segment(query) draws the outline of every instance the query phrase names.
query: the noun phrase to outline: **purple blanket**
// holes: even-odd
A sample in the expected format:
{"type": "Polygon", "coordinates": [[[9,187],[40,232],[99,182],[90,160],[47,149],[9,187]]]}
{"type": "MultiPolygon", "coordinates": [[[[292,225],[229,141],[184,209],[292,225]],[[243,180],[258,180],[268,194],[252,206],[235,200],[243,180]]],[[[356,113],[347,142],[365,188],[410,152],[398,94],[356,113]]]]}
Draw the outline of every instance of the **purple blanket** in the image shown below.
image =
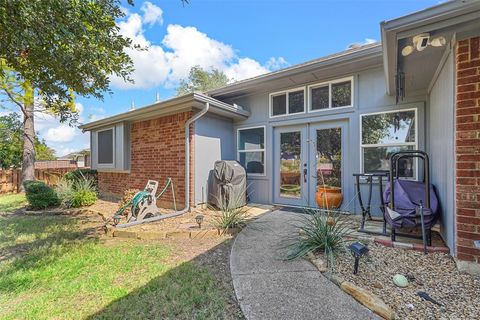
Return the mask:
{"type": "MultiPolygon", "coordinates": [[[[424,222],[427,229],[431,228],[437,221],[440,213],[438,199],[433,185],[430,185],[430,208],[426,208],[426,203],[425,186],[422,182],[398,179],[394,179],[394,188],[395,192],[394,197],[394,211],[401,215],[398,217],[393,219],[391,215],[386,212],[385,216],[388,224],[394,228],[411,228],[420,225],[420,217],[415,218],[417,206],[418,208],[421,201],[424,207],[424,222]]],[[[390,203],[390,183],[388,183],[383,195],[385,203],[390,203]]]]}

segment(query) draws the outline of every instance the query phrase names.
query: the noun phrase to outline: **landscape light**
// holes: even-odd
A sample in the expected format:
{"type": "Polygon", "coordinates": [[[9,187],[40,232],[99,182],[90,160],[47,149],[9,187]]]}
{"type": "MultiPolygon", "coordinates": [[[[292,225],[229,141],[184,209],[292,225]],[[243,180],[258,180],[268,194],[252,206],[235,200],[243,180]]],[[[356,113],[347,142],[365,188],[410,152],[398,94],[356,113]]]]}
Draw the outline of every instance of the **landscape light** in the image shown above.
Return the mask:
{"type": "Polygon", "coordinates": [[[366,254],[369,250],[366,246],[359,242],[354,242],[356,243],[353,243],[348,247],[352,253],[355,258],[355,261],[353,274],[355,275],[358,273],[359,261],[362,256],[366,254]]]}

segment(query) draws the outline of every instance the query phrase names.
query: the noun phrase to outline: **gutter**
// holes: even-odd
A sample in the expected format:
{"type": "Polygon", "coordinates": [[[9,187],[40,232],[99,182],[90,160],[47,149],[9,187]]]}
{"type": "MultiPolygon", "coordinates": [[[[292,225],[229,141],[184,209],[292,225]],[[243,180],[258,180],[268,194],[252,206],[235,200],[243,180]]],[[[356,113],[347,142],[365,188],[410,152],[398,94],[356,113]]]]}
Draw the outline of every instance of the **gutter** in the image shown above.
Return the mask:
{"type": "Polygon", "coordinates": [[[185,126],[185,206],[183,210],[174,212],[169,214],[162,215],[156,216],[139,221],[135,221],[128,223],[116,225],[117,228],[124,228],[148,222],[152,222],[161,220],[182,215],[190,211],[190,146],[190,125],[203,116],[209,111],[210,107],[210,103],[206,102],[204,108],[198,113],[186,121],[185,126]]]}
{"type": "Polygon", "coordinates": [[[293,76],[298,74],[315,70],[335,66],[347,62],[352,62],[379,55],[381,55],[382,47],[380,43],[375,43],[356,48],[350,49],[329,55],[292,66],[276,71],[232,83],[220,88],[207,91],[206,94],[210,96],[218,96],[227,95],[239,90],[247,90],[259,85],[267,81],[277,80],[293,76]]]}
{"type": "Polygon", "coordinates": [[[79,126],[79,128],[85,131],[95,130],[102,127],[125,121],[134,121],[146,119],[167,114],[176,113],[189,110],[197,104],[195,103],[210,103],[212,107],[209,111],[216,113],[220,113],[227,117],[244,119],[250,117],[250,112],[238,106],[231,105],[200,93],[191,93],[183,96],[177,97],[134,110],[122,113],[79,126]]]}

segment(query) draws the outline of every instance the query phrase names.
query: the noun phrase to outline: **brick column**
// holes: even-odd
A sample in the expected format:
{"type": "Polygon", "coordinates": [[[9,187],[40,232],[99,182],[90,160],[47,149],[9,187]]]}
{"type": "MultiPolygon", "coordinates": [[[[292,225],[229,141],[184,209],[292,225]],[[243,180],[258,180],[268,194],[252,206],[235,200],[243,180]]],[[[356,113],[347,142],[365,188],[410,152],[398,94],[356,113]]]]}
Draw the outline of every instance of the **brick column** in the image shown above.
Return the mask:
{"type": "Polygon", "coordinates": [[[474,240],[480,240],[480,45],[480,36],[458,42],[456,50],[457,81],[456,88],[456,237],[456,246],[457,258],[464,261],[480,263],[480,250],[474,247],[474,240]]]}

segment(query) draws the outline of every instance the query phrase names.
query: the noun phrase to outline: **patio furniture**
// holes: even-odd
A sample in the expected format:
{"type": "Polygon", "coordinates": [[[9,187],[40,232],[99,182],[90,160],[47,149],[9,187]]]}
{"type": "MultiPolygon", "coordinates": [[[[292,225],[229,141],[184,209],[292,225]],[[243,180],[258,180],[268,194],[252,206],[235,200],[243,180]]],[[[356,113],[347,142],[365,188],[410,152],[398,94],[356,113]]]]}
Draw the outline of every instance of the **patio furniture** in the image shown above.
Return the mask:
{"type": "Polygon", "coordinates": [[[384,178],[388,178],[390,172],[386,171],[373,171],[375,172],[363,173],[356,173],[352,175],[355,177],[356,189],[360,206],[362,213],[362,218],[360,227],[358,231],[370,234],[388,235],[386,230],[385,209],[385,204],[383,198],[383,184],[384,178]],[[365,230],[365,223],[367,219],[369,220],[376,221],[372,217],[371,212],[372,206],[371,208],[372,195],[374,180],[378,182],[379,187],[380,199],[380,209],[382,213],[382,219],[383,225],[382,232],[378,232],[370,230],[365,230]],[[364,180],[368,186],[368,192],[366,206],[362,198],[361,185],[361,180],[364,180]]]}
{"type": "Polygon", "coordinates": [[[419,150],[406,150],[398,152],[392,154],[390,158],[390,182],[385,191],[383,196],[384,202],[389,204],[384,214],[387,223],[391,229],[391,240],[395,241],[397,235],[418,238],[409,234],[397,234],[396,229],[421,227],[422,233],[422,238],[425,254],[427,251],[427,245],[431,245],[431,229],[439,217],[439,207],[437,198],[434,187],[430,184],[429,167],[429,158],[427,153],[419,150]],[[423,181],[416,181],[401,179],[399,177],[399,162],[403,159],[419,159],[423,161],[423,181]]]}

